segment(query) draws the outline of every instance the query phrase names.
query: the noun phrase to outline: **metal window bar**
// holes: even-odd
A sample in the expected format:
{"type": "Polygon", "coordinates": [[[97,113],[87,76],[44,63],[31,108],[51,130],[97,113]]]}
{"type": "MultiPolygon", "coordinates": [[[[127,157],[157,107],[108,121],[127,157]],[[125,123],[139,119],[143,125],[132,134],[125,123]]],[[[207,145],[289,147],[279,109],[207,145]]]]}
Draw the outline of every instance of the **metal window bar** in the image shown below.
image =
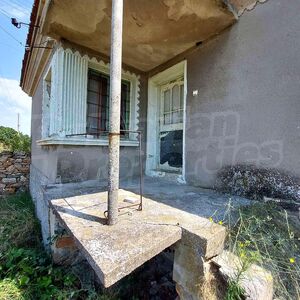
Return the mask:
{"type": "MultiPolygon", "coordinates": [[[[87,104],[87,126],[86,130],[90,135],[94,135],[99,137],[99,134],[108,133],[109,113],[109,90],[110,84],[109,79],[109,75],[103,73],[95,70],[89,69],[88,78],[88,86],[87,93],[88,91],[87,104]],[[97,112],[95,113],[91,113],[92,106],[97,112]],[[92,101],[92,94],[98,101],[92,101]],[[92,125],[95,125],[97,122],[97,127],[92,125]]],[[[130,88],[131,90],[130,82],[126,80],[121,80],[121,104],[120,127],[122,134],[120,135],[125,135],[125,134],[129,128],[130,110],[130,88]]]]}
{"type": "MultiPolygon", "coordinates": [[[[119,212],[124,209],[138,206],[137,210],[140,211],[143,209],[143,184],[144,180],[143,173],[142,150],[142,133],[141,131],[127,130],[120,130],[120,134],[126,134],[133,133],[138,134],[139,150],[139,168],[140,172],[139,181],[140,201],[138,204],[134,204],[120,207],[118,209],[119,212]]],[[[84,136],[86,137],[91,134],[87,132],[79,134],[69,134],[65,136],[67,137],[84,136]]],[[[100,130],[96,132],[97,138],[101,134],[105,134],[109,135],[109,131],[101,130],[100,130]]],[[[109,211],[105,211],[105,215],[107,218],[107,212],[109,211]]]]}

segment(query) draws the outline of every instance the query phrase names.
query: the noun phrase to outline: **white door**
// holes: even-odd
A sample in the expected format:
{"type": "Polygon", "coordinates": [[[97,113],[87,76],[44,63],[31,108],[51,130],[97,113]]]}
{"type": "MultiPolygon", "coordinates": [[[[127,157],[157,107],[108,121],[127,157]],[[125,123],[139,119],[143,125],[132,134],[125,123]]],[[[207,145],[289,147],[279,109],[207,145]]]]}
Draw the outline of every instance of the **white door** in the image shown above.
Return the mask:
{"type": "Polygon", "coordinates": [[[161,170],[178,173],[181,173],[183,160],[183,126],[184,104],[184,82],[182,77],[165,85],[161,86],[160,112],[159,129],[159,146],[160,152],[158,165],[161,170]]]}

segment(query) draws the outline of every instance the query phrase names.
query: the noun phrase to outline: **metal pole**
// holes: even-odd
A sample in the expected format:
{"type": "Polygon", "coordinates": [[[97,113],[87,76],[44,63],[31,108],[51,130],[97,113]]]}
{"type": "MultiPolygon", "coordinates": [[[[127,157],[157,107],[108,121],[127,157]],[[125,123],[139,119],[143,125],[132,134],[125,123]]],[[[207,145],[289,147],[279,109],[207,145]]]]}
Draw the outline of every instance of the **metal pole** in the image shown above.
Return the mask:
{"type": "Polygon", "coordinates": [[[17,132],[20,133],[20,115],[21,114],[17,113],[17,132]]]}
{"type": "Polygon", "coordinates": [[[142,136],[141,132],[138,133],[139,141],[139,156],[140,174],[140,201],[139,210],[142,210],[143,208],[143,172],[142,155],[142,136]]]}
{"type": "Polygon", "coordinates": [[[123,0],[113,0],[112,3],[111,36],[111,53],[110,60],[111,58],[110,73],[110,103],[109,126],[109,159],[108,182],[108,224],[112,225],[116,223],[118,219],[118,200],[119,178],[119,162],[120,140],[120,114],[121,92],[121,80],[122,58],[122,38],[123,16],[123,0]]]}

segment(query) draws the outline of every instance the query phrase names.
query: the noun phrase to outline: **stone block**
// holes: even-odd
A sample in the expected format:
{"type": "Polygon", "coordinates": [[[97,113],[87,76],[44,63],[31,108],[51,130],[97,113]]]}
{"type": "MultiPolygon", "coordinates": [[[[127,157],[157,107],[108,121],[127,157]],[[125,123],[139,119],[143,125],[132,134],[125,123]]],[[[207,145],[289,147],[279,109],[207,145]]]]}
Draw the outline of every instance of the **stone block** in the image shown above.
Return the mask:
{"type": "Polygon", "coordinates": [[[175,251],[173,271],[173,279],[176,283],[176,289],[180,300],[196,300],[203,299],[203,287],[206,281],[207,275],[210,272],[209,263],[204,260],[201,249],[198,249],[185,244],[181,241],[175,244],[175,251]]]}
{"type": "Polygon", "coordinates": [[[16,183],[16,178],[2,178],[2,183],[8,184],[12,184],[16,183]]]}
{"type": "Polygon", "coordinates": [[[20,170],[22,168],[22,164],[18,163],[14,163],[14,168],[18,170],[20,170]]]}
{"type": "Polygon", "coordinates": [[[14,170],[15,169],[14,165],[10,165],[10,166],[6,168],[6,173],[11,174],[14,170]]]}
{"type": "Polygon", "coordinates": [[[20,177],[20,182],[24,182],[23,183],[29,180],[24,176],[22,174],[20,177]]]}
{"type": "MultiPolygon", "coordinates": [[[[254,264],[245,271],[241,277],[239,284],[244,288],[245,292],[245,300],[273,300],[273,278],[271,273],[260,267],[254,264]]],[[[238,257],[232,253],[228,251],[224,251],[222,254],[212,259],[212,262],[216,264],[219,268],[219,271],[225,280],[236,280],[236,275],[241,268],[242,267],[242,263],[238,257]]]]}
{"type": "Polygon", "coordinates": [[[2,164],[6,162],[9,157],[8,155],[3,155],[5,156],[0,157],[0,163],[2,164]]]}
{"type": "Polygon", "coordinates": [[[224,244],[226,236],[226,228],[217,224],[206,223],[208,224],[203,226],[200,230],[199,227],[192,227],[186,226],[182,228],[182,242],[187,245],[188,245],[192,248],[196,249],[197,252],[202,255],[204,259],[209,259],[221,253],[224,248],[224,244]]]}

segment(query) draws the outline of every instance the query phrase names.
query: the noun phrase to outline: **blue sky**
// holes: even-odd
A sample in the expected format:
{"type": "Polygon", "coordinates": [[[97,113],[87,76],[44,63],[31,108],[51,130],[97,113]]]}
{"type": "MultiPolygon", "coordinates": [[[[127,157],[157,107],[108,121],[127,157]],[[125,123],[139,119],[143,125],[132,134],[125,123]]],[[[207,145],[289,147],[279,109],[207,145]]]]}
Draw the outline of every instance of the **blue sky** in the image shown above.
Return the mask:
{"type": "Polygon", "coordinates": [[[20,131],[27,134],[30,134],[31,102],[31,98],[24,93],[19,86],[21,67],[28,28],[28,26],[24,26],[20,29],[18,29],[11,24],[10,18],[14,17],[19,21],[28,23],[33,2],[33,0],[0,0],[0,126],[7,126],[17,129],[17,114],[20,113],[20,131]]]}

